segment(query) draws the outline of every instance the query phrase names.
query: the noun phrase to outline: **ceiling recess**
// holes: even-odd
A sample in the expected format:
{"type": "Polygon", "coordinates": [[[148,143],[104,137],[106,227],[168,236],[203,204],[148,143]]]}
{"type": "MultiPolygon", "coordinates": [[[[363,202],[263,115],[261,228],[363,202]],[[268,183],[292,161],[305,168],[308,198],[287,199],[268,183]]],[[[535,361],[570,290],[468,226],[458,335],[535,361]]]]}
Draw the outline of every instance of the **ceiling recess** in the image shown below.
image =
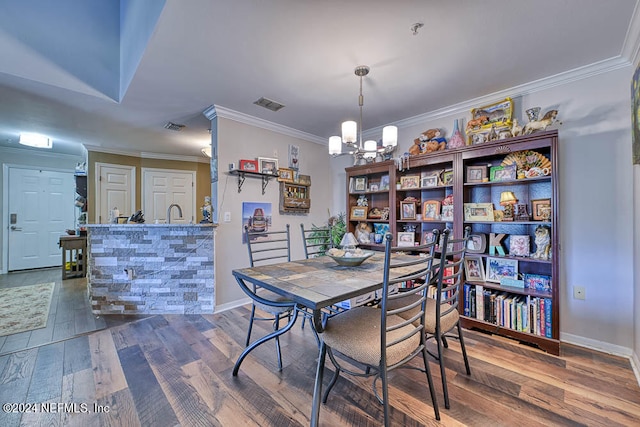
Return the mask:
{"type": "Polygon", "coordinates": [[[268,109],[272,111],[276,112],[284,107],[284,105],[269,99],[262,97],[261,98],[254,102],[254,104],[268,109]]]}
{"type": "Polygon", "coordinates": [[[168,129],[174,131],[181,131],[185,126],[185,125],[173,123],[174,122],[167,122],[164,126],[165,129],[168,129]]]}

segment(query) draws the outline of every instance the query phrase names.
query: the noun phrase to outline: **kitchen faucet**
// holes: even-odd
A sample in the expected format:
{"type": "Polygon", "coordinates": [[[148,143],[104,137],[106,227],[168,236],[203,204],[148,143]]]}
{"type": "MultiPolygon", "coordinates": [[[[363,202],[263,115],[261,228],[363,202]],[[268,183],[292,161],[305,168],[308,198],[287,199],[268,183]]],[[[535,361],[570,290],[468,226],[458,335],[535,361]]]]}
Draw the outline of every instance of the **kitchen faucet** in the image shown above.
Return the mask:
{"type": "Polygon", "coordinates": [[[170,214],[173,207],[177,207],[178,209],[179,218],[181,219],[183,214],[182,215],[182,210],[180,206],[179,205],[174,203],[169,206],[167,210],[167,217],[166,215],[167,224],[170,224],[171,222],[171,218],[170,214]]]}

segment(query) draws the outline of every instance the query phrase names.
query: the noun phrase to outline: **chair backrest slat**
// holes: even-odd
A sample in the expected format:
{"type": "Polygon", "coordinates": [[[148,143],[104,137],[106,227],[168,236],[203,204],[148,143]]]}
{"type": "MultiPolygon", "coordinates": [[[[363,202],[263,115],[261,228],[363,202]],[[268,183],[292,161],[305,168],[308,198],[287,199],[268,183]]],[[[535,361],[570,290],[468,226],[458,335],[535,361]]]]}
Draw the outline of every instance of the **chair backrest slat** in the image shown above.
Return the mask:
{"type": "Polygon", "coordinates": [[[316,227],[309,229],[305,229],[304,224],[300,224],[302,234],[303,244],[305,252],[305,258],[309,259],[315,257],[325,255],[326,251],[332,247],[332,227],[316,227]]]}
{"type": "MultiPolygon", "coordinates": [[[[396,363],[392,366],[388,365],[386,359],[386,349],[413,337],[417,334],[422,334],[424,330],[427,292],[431,279],[434,274],[434,264],[435,245],[438,240],[439,230],[433,230],[435,239],[429,243],[411,248],[410,251],[419,254],[419,256],[401,256],[409,249],[402,247],[394,249],[391,245],[392,235],[387,235],[385,243],[384,277],[381,304],[381,354],[389,369],[403,364],[408,358],[396,363]],[[403,298],[405,294],[389,294],[390,285],[410,280],[419,283],[412,291],[416,298],[403,298]],[[389,316],[393,316],[394,322],[388,322],[389,316]],[[387,303],[394,300],[393,304],[387,303]],[[401,327],[403,332],[399,333],[401,327]],[[388,306],[393,308],[387,309],[388,306]]],[[[415,349],[410,358],[422,350],[423,343],[415,349]]]]}
{"type": "Polygon", "coordinates": [[[470,233],[470,228],[466,226],[462,239],[451,239],[449,230],[448,229],[443,232],[443,237],[441,259],[436,278],[436,316],[441,318],[453,311],[458,309],[459,299],[463,268],[467,245],[470,233]]]}
{"type": "Polygon", "coordinates": [[[250,231],[248,226],[245,226],[245,231],[249,256],[250,266],[253,267],[259,264],[276,261],[281,262],[288,262],[291,260],[290,253],[290,236],[289,231],[290,227],[288,223],[284,231],[276,231],[254,232],[250,231]],[[269,256],[263,256],[266,252],[269,256]]]}

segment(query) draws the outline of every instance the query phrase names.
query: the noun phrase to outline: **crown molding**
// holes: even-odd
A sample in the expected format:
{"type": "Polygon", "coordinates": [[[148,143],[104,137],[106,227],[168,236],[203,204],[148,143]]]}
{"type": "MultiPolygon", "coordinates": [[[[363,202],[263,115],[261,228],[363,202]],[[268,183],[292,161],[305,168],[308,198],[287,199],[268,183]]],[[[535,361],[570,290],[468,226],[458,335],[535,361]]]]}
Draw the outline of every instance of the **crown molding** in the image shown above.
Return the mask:
{"type": "Polygon", "coordinates": [[[233,120],[245,124],[279,133],[285,135],[315,143],[323,145],[327,145],[327,141],[321,137],[292,128],[278,124],[243,113],[226,108],[219,105],[212,105],[206,109],[203,113],[210,121],[217,117],[233,120]]]}
{"type": "Polygon", "coordinates": [[[405,119],[363,131],[363,139],[379,135],[383,127],[389,125],[395,125],[400,128],[414,126],[429,121],[451,116],[455,114],[467,114],[471,109],[480,105],[488,104],[507,97],[513,98],[530,94],[609,72],[629,66],[631,62],[621,56],[612,58],[560,73],[524,84],[465,101],[405,119]]]}
{"type": "Polygon", "coordinates": [[[146,152],[130,151],[113,149],[87,144],[83,144],[88,151],[99,152],[109,154],[119,155],[142,158],[189,162],[210,163],[210,158],[203,158],[195,156],[184,156],[178,155],[146,152]]]}
{"type": "Polygon", "coordinates": [[[25,149],[17,147],[12,147],[0,146],[0,152],[5,152],[9,154],[14,154],[23,156],[27,155],[33,157],[40,157],[60,159],[61,158],[65,158],[76,161],[79,159],[83,159],[86,157],[81,154],[77,154],[61,153],[49,151],[38,151],[30,149],[25,149]]]}
{"type": "Polygon", "coordinates": [[[637,65],[638,63],[640,51],[640,3],[636,3],[625,38],[621,52],[621,56],[627,59],[633,65],[637,65]]]}

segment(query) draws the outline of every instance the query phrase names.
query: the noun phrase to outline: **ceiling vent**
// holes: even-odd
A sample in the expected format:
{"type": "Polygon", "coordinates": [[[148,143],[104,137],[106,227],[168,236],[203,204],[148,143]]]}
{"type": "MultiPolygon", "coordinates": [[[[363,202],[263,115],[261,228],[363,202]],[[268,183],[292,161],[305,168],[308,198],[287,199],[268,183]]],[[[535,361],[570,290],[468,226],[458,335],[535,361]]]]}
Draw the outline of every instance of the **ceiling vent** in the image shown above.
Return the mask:
{"type": "Polygon", "coordinates": [[[281,104],[263,97],[261,97],[261,98],[254,102],[254,104],[268,109],[272,111],[276,112],[284,107],[285,106],[281,104]]]}
{"type": "Polygon", "coordinates": [[[165,129],[168,129],[174,131],[181,131],[185,126],[185,125],[173,123],[174,122],[167,122],[164,126],[165,129]]]}

